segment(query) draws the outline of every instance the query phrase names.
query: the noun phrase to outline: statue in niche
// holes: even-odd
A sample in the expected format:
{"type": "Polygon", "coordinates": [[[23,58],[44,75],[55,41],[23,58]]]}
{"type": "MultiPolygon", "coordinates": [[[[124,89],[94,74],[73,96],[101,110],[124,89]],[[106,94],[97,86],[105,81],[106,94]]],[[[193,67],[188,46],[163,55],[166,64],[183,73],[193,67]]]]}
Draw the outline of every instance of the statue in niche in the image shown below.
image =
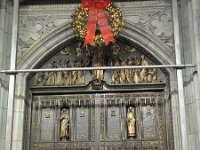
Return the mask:
{"type": "MultiPolygon", "coordinates": [[[[64,83],[65,87],[66,85],[70,85],[70,76],[69,71],[64,71],[64,83]]],[[[69,68],[69,61],[67,60],[64,64],[64,68],[69,68]]]]}
{"type": "MultiPolygon", "coordinates": [[[[147,82],[146,72],[146,68],[142,68],[140,72],[140,76],[141,82],[147,82]]],[[[147,60],[146,60],[144,55],[142,55],[141,58],[141,65],[143,66],[147,66],[148,64],[147,60]]]]}
{"type": "Polygon", "coordinates": [[[67,47],[68,48],[65,48],[59,52],[62,54],[65,55],[70,55],[71,54],[71,50],[67,47]]]}
{"type": "Polygon", "coordinates": [[[35,85],[40,86],[44,86],[46,83],[45,74],[43,73],[38,73],[37,76],[36,80],[35,85]]]}
{"type": "MultiPolygon", "coordinates": [[[[100,67],[104,66],[104,65],[103,50],[99,48],[98,48],[96,52],[95,51],[93,57],[92,62],[92,66],[95,67],[100,67]]],[[[92,72],[92,76],[93,80],[96,79],[100,82],[101,81],[103,80],[104,76],[104,71],[102,70],[95,70],[93,71],[92,72]]]]}
{"type": "MultiPolygon", "coordinates": [[[[56,85],[63,85],[63,75],[62,71],[57,71],[56,75],[55,84],[56,85]]],[[[54,62],[55,69],[56,68],[61,68],[61,61],[57,61],[59,62],[54,62]]]]}
{"type": "Polygon", "coordinates": [[[136,123],[135,115],[133,111],[134,111],[132,107],[129,107],[129,110],[127,114],[127,123],[128,135],[129,139],[131,137],[136,137],[136,131],[135,127],[136,123]]]}
{"type": "MultiPolygon", "coordinates": [[[[53,72],[48,72],[48,74],[46,84],[48,86],[56,84],[55,83],[55,73],[53,72]]],[[[53,63],[50,62],[48,65],[48,69],[54,68],[53,67],[53,63]]]]}
{"type": "Polygon", "coordinates": [[[60,125],[60,139],[65,139],[69,137],[69,122],[70,118],[69,120],[69,114],[67,109],[65,108],[63,108],[61,112],[60,125]]]}

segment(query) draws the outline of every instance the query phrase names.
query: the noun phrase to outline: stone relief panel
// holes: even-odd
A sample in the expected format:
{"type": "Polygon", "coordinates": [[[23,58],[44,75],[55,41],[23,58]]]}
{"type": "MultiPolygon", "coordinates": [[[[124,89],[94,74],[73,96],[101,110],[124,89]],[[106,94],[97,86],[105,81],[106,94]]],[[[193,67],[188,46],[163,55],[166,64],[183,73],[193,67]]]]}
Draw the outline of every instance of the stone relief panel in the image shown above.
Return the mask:
{"type": "MultiPolygon", "coordinates": [[[[68,5],[45,5],[27,6],[21,7],[20,12],[19,30],[18,47],[18,58],[27,50],[41,39],[50,33],[63,25],[67,22],[71,20],[71,16],[75,8],[81,4],[70,4],[68,5]]],[[[122,9],[123,15],[125,20],[127,20],[131,22],[137,26],[142,28],[151,34],[156,36],[165,43],[171,48],[173,49],[173,29],[171,9],[171,4],[166,2],[154,2],[156,3],[141,2],[136,5],[137,2],[133,3],[134,2],[125,2],[123,3],[117,3],[122,9]]]]}
{"type": "Polygon", "coordinates": [[[35,6],[26,6],[20,9],[19,29],[18,46],[18,57],[19,57],[27,50],[33,45],[50,33],[63,25],[71,19],[71,14],[73,10],[73,9],[77,7],[77,5],[72,5],[74,6],[69,5],[64,7],[60,5],[49,5],[51,6],[43,5],[37,5],[35,6]]]}
{"type": "Polygon", "coordinates": [[[146,8],[147,7],[141,8],[136,8],[133,10],[125,10],[123,11],[125,18],[126,19],[131,22],[147,31],[148,32],[154,35],[164,42],[166,44],[172,49],[174,49],[173,37],[173,21],[171,11],[171,7],[165,6],[167,7],[159,8],[150,7],[146,8]]]}

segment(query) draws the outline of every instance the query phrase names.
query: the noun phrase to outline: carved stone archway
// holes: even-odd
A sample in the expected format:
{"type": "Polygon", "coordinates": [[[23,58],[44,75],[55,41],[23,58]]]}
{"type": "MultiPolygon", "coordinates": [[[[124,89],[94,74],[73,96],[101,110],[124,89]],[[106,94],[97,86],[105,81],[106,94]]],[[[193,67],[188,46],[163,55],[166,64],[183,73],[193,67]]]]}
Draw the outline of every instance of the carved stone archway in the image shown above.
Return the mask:
{"type": "MultiPolygon", "coordinates": [[[[68,22],[68,23],[56,30],[51,33],[34,45],[19,58],[17,64],[17,68],[20,69],[29,69],[36,68],[42,61],[45,57],[49,55],[65,43],[70,43],[75,37],[71,26],[71,22],[68,22]]],[[[125,24],[124,28],[121,32],[119,38],[123,38],[128,40],[131,44],[131,42],[139,45],[143,48],[156,59],[158,60],[159,64],[175,64],[175,62],[174,51],[172,50],[161,41],[151,34],[148,33],[142,29],[128,22],[125,22],[125,24]]],[[[27,82],[30,76],[31,75],[27,73],[27,74],[17,76],[19,82],[16,84],[21,86],[17,86],[16,91],[17,95],[20,95],[20,99],[26,103],[26,104],[30,103],[24,100],[27,94],[26,91],[27,82]]],[[[166,69],[169,74],[170,78],[170,86],[172,87],[173,83],[173,79],[174,77],[172,73],[172,70],[168,69],[166,69]]]]}

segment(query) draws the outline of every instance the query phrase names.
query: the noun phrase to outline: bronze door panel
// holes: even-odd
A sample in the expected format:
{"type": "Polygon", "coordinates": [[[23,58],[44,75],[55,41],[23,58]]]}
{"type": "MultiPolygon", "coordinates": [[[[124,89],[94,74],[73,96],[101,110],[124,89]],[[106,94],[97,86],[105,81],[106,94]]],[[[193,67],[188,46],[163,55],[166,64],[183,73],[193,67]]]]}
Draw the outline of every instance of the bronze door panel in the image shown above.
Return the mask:
{"type": "Polygon", "coordinates": [[[139,93],[131,93],[97,94],[87,94],[67,95],[35,96],[33,97],[31,134],[31,149],[35,150],[52,149],[62,150],[71,149],[127,149],[135,150],[140,149],[157,150],[167,149],[166,130],[165,124],[166,120],[165,111],[165,102],[162,92],[143,92],[139,93]]]}

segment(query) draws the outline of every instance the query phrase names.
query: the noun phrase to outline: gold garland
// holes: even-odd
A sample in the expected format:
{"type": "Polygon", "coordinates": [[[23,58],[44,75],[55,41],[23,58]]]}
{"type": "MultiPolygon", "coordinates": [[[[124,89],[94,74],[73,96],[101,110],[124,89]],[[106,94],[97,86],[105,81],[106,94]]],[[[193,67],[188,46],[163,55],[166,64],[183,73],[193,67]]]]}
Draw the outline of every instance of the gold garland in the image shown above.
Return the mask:
{"type": "MultiPolygon", "coordinates": [[[[72,16],[72,24],[73,30],[76,35],[82,39],[83,39],[86,37],[87,31],[87,25],[88,9],[86,9],[81,6],[77,8],[72,16]]],[[[106,13],[110,24],[111,30],[113,34],[114,37],[116,37],[121,30],[124,24],[122,14],[122,12],[120,8],[114,4],[110,4],[109,6],[105,8],[105,13],[106,13]]],[[[95,36],[94,42],[94,46],[101,46],[105,44],[103,39],[102,38],[101,34],[97,33],[95,36]]]]}

